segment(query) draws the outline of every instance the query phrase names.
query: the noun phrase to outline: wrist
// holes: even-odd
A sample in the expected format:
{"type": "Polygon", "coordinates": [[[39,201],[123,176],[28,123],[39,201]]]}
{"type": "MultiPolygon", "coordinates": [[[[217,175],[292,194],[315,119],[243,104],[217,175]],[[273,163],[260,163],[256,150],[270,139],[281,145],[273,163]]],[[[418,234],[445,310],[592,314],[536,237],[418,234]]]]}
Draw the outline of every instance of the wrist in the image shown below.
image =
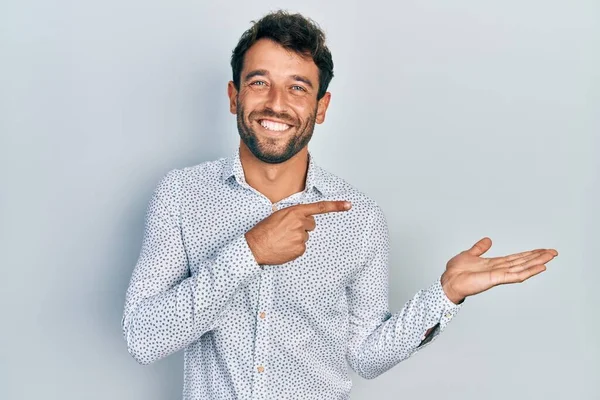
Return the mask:
{"type": "Polygon", "coordinates": [[[452,284],[453,280],[448,276],[445,271],[440,278],[440,282],[443,290],[447,298],[453,303],[457,305],[462,304],[466,297],[460,294],[455,291],[452,284]]]}

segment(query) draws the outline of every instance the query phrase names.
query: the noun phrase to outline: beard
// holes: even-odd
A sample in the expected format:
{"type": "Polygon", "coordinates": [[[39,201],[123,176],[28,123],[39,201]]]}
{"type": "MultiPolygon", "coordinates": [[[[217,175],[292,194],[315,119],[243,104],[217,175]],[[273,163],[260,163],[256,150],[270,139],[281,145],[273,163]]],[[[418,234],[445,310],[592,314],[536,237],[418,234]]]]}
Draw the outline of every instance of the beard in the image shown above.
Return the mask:
{"type": "Polygon", "coordinates": [[[242,141],[257,158],[265,163],[274,164],[283,163],[295,155],[306,146],[312,137],[315,124],[317,107],[314,111],[305,121],[295,119],[286,113],[277,113],[270,109],[265,109],[262,111],[253,111],[245,119],[245,110],[238,97],[237,120],[237,125],[239,134],[242,141]],[[295,129],[295,134],[291,136],[288,132],[282,133],[282,138],[268,138],[264,137],[260,138],[250,124],[254,121],[270,117],[291,124],[290,130],[295,129]]]}

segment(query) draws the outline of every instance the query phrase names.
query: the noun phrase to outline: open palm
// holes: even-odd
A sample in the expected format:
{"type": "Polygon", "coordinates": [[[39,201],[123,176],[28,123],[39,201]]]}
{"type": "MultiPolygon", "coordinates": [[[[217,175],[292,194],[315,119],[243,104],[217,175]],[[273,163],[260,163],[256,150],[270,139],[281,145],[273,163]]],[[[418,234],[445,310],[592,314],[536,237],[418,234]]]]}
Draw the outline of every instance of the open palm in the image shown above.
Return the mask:
{"type": "Polygon", "coordinates": [[[485,258],[481,256],[491,248],[492,240],[486,237],[477,242],[473,247],[458,254],[448,261],[445,272],[442,277],[442,284],[449,298],[458,303],[466,297],[480,293],[498,285],[522,282],[546,270],[546,264],[559,254],[555,249],[536,249],[501,257],[485,258]]]}

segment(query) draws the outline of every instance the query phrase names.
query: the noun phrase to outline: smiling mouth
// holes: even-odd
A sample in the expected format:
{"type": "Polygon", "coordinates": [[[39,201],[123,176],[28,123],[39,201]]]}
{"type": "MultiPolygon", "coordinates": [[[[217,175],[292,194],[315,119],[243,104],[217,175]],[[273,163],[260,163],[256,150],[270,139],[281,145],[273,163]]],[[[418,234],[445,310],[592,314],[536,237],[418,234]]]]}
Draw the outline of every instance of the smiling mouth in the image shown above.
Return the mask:
{"type": "Polygon", "coordinates": [[[283,132],[289,130],[292,126],[285,123],[273,121],[268,119],[260,119],[262,120],[258,120],[258,123],[265,129],[269,131],[278,132],[283,132]]]}

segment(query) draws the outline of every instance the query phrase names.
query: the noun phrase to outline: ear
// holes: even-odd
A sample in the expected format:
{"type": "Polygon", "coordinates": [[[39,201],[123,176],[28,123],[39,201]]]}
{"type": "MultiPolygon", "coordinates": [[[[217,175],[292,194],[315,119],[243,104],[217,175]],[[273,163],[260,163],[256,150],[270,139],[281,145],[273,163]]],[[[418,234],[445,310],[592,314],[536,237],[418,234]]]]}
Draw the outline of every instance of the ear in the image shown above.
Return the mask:
{"type": "Polygon", "coordinates": [[[325,119],[326,112],[331,98],[331,94],[330,92],[326,92],[322,98],[318,101],[318,104],[316,118],[316,123],[319,124],[323,123],[325,119]]]}
{"type": "Polygon", "coordinates": [[[237,96],[238,92],[234,85],[233,81],[229,81],[227,91],[229,99],[230,105],[230,112],[235,115],[237,114],[237,96]]]}

